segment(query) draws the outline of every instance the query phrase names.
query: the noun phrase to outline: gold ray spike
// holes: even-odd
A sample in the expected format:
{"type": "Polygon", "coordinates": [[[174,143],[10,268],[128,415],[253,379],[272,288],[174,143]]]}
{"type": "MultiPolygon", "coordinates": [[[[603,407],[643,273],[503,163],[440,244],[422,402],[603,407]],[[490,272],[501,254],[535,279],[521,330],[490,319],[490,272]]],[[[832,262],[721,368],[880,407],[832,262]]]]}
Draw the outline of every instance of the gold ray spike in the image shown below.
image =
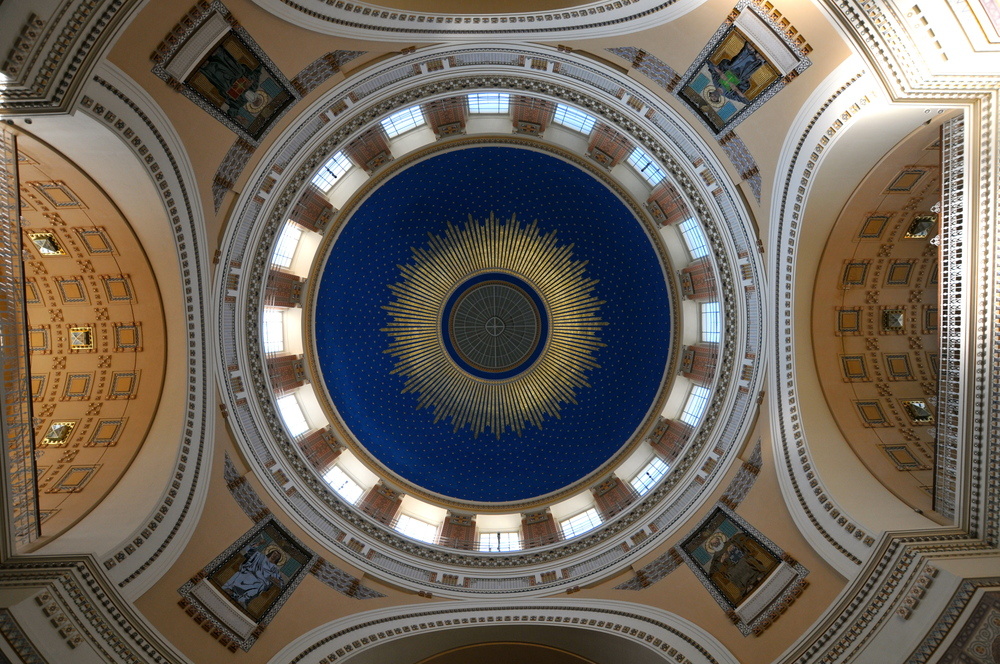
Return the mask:
{"type": "MultiPolygon", "coordinates": [[[[462,227],[448,223],[442,235],[429,234],[426,246],[413,248],[410,262],[399,267],[401,281],[388,285],[393,299],[383,307],[393,319],[383,331],[393,338],[385,352],[397,359],[393,372],[407,378],[402,392],[416,393],[416,409],[429,408],[435,421],[449,421],[456,431],[467,426],[476,436],[488,429],[498,437],[507,430],[519,436],[528,425],[541,428],[546,418],[560,418],[563,404],[577,403],[578,391],[590,387],[586,372],[599,366],[593,353],[604,345],[596,334],[606,323],[598,315],[603,302],[592,294],[598,281],[585,276],[587,261],[573,260],[573,245],[560,244],[554,230],[542,235],[535,220],[524,227],[515,217],[501,223],[492,215],[481,224],[470,216],[462,227]],[[474,327],[468,350],[471,354],[517,347],[514,365],[473,371],[459,362],[445,346],[444,336],[453,334],[453,322],[443,320],[447,303],[454,293],[460,301],[480,285],[466,286],[471,278],[492,274],[506,275],[527,287],[511,286],[500,297],[522,302],[522,312],[532,310],[539,330],[541,317],[548,321],[548,336],[530,336],[530,325],[518,327],[521,337],[491,346],[482,343],[483,329],[474,327]],[[535,291],[536,299],[523,290],[535,291]]],[[[504,325],[494,323],[491,334],[500,335],[504,325]]],[[[496,297],[495,290],[482,298],[496,297]]],[[[481,303],[472,309],[482,311],[481,303]]]]}

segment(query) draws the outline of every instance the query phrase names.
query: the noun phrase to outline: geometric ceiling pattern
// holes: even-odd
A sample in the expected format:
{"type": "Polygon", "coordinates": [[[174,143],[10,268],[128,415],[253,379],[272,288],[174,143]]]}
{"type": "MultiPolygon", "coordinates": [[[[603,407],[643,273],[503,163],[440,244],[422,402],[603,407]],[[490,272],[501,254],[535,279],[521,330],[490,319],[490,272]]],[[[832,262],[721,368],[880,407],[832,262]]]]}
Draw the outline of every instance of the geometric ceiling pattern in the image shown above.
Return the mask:
{"type": "Polygon", "coordinates": [[[41,527],[43,539],[54,536],[80,519],[113,487],[135,457],[152,422],[160,396],[166,355],[163,311],[156,282],[142,248],[127,221],[107,195],[70,161],[39,141],[26,137],[19,141],[22,239],[25,259],[28,336],[41,527]]]}
{"type": "Polygon", "coordinates": [[[860,185],[833,230],[821,265],[814,302],[814,340],[826,398],[846,405],[834,412],[838,425],[860,459],[888,487],[915,508],[931,513],[940,338],[939,327],[939,252],[932,240],[940,231],[936,211],[940,198],[940,124],[936,121],[905,139],[860,185]]]}

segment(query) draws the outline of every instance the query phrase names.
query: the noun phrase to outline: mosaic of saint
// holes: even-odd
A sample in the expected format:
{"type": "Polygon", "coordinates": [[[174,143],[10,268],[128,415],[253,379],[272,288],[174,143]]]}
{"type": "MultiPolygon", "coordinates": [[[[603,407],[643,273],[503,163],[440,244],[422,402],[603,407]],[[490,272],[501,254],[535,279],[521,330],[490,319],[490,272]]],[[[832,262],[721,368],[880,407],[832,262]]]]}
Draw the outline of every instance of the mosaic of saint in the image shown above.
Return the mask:
{"type": "Polygon", "coordinates": [[[681,98],[718,133],[736,122],[741,111],[761,96],[780,76],[778,69],[736,28],[732,28],[698,65],[697,71],[680,90],[681,98]]]}
{"type": "Polygon", "coordinates": [[[259,139],[282,110],[294,101],[294,97],[277,76],[240,38],[238,34],[230,31],[217,46],[212,49],[186,80],[186,84],[201,98],[254,139],[259,139]]]}
{"type": "Polygon", "coordinates": [[[312,554],[293,542],[272,522],[261,528],[254,538],[223,562],[209,577],[210,582],[254,620],[259,621],[275,603],[296,577],[303,573],[312,554]]]}
{"type": "Polygon", "coordinates": [[[713,587],[719,591],[730,606],[735,608],[757,589],[780,562],[779,558],[753,537],[725,512],[719,510],[694,534],[682,543],[682,548],[696,563],[695,571],[703,573],[713,587]]]}

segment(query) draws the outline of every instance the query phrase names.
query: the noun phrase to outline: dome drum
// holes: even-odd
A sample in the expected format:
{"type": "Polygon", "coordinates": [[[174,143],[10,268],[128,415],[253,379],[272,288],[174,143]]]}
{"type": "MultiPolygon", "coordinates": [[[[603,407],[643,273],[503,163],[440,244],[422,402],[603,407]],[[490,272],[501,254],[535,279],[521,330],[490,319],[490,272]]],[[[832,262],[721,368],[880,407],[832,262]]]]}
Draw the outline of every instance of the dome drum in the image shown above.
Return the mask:
{"type": "MultiPolygon", "coordinates": [[[[355,531],[371,543],[359,565],[372,564],[399,579],[400,583],[437,586],[415,568],[393,560],[403,552],[417,560],[447,570],[471,565],[477,574],[485,574],[480,582],[472,581],[469,591],[474,593],[478,583],[493,587],[486,579],[496,577],[498,582],[508,577],[512,566],[525,571],[551,565],[553,560],[562,560],[561,566],[578,559],[580,563],[576,568],[580,574],[588,575],[607,568],[606,563],[595,568],[588,560],[596,561],[622,537],[643,530],[648,533],[668,530],[705,490],[705,484],[691,483],[701,466],[718,468],[719,454],[726,457],[736,434],[749,423],[745,409],[732,407],[746,391],[720,387],[733,378],[732,368],[736,355],[747,353],[749,338],[743,336],[747,330],[739,321],[745,320],[747,308],[759,305],[753,290],[748,291],[749,299],[735,297],[734,283],[730,275],[740,272],[736,264],[750,265],[749,275],[757,275],[752,252],[736,250],[740,245],[749,248],[748,235],[740,220],[746,218],[739,210],[738,197],[723,189],[706,196],[696,183],[702,180],[699,171],[719,166],[714,159],[698,152],[690,134],[674,136],[664,132],[658,140],[649,131],[663,132],[662,128],[652,124],[648,118],[636,117],[635,111],[613,110],[603,101],[585,97],[591,93],[577,84],[561,88],[548,81],[532,80],[526,71],[514,72],[508,77],[492,77],[489,82],[502,84],[500,90],[523,89],[526,93],[538,95],[541,87],[562,103],[571,98],[584,105],[588,112],[624,130],[666,167],[677,191],[682,191],[700,220],[707,239],[715,249],[715,266],[726,330],[719,348],[718,373],[722,381],[715,388],[717,394],[708,405],[703,419],[686,451],[671,468],[671,472],[659,487],[583,538],[556,542],[541,549],[507,553],[501,557],[450,552],[407,539],[364,518],[327,488],[299,458],[293,442],[289,441],[279,418],[263,402],[253,410],[264,416],[270,432],[260,440],[274,439],[264,446],[275,451],[265,453],[264,459],[280,460],[281,466],[301,479],[302,492],[294,497],[297,506],[294,511],[302,517],[304,525],[339,550],[337,533],[355,531]],[[715,440],[722,432],[728,444],[705,445],[710,437],[715,440]],[[717,421],[722,412],[728,412],[728,424],[717,421]],[[682,167],[674,154],[693,164],[682,167]],[[663,139],[672,145],[670,152],[663,150],[663,139]],[[727,217],[722,214],[723,209],[737,212],[727,217]],[[728,219],[725,225],[719,227],[717,219],[728,219]],[[667,502],[662,499],[668,495],[676,497],[667,502]],[[645,525],[654,523],[652,531],[645,525]]],[[[244,251],[253,242],[260,260],[254,259],[254,265],[267,265],[270,242],[264,239],[269,234],[273,239],[281,227],[287,210],[291,208],[303,187],[324,158],[364,129],[364,123],[373,121],[382,115],[415,99],[426,100],[454,95],[464,85],[459,77],[408,90],[398,83],[393,97],[381,92],[381,100],[374,106],[361,105],[325,131],[325,139],[308,141],[316,148],[294,168],[285,170],[278,184],[278,195],[269,197],[266,204],[268,224],[254,226],[255,231],[241,222],[233,226],[240,229],[227,239],[228,251],[244,251]]],[[[544,308],[539,309],[537,301],[508,285],[506,293],[516,295],[532,319],[537,309],[540,326],[544,308]]],[[[251,285],[240,306],[248,320],[258,320],[259,305],[251,285]]],[[[248,200],[240,208],[239,218],[249,221],[259,216],[265,206],[248,200]]],[[[448,328],[438,320],[438,332],[450,340],[457,360],[464,361],[448,328]]],[[[650,100],[651,105],[662,117],[661,126],[672,127],[671,112],[650,100]]],[[[246,356],[252,375],[263,377],[251,353],[246,356]]],[[[245,341],[254,346],[260,332],[251,325],[245,341]]],[[[536,331],[531,334],[527,364],[532,363],[531,354],[539,348],[535,339],[536,331]]],[[[263,396],[268,392],[267,383],[255,377],[253,382],[263,396]]],[[[281,159],[283,141],[279,141],[271,153],[281,159]]],[[[544,585],[524,583],[523,590],[541,590],[544,585]]],[[[451,304],[449,316],[454,316],[454,307],[463,300],[460,293],[451,304]]],[[[332,100],[345,93],[346,89],[332,91],[326,98],[332,100]]],[[[330,105],[330,100],[315,104],[317,114],[330,105]]],[[[463,507],[475,510],[491,505],[474,503],[463,507]]],[[[655,418],[639,430],[651,433],[655,418]]],[[[752,372],[748,384],[753,386],[760,378],[752,372]]],[[[307,119],[289,136],[309,126],[307,119]]],[[[485,85],[487,80],[476,78],[474,85],[485,85]]],[[[557,585],[572,581],[574,577],[555,581],[557,585]]],[[[386,64],[386,71],[405,63],[386,64]]],[[[397,168],[399,158],[385,168],[397,168]]],[[[333,224],[342,218],[342,211],[335,215],[333,224]]],[[[572,62],[574,66],[591,67],[586,63],[572,62]]],[[[625,559],[615,554],[616,566],[625,559]]],[[[310,279],[309,287],[316,289],[315,279],[310,279]]],[[[678,353],[674,353],[671,363],[678,362],[678,353]]],[[[303,138],[295,138],[294,144],[303,144],[303,138]]],[[[489,335],[484,321],[482,328],[483,334],[489,335]]],[[[494,320],[492,329],[495,333],[499,328],[494,320]]],[[[717,473],[709,470],[709,477],[718,477],[717,473]]],[[[641,219],[646,213],[641,209],[637,213],[641,219]]],[[[476,289],[470,288],[462,293],[475,293],[476,289]]],[[[487,429],[481,436],[491,436],[487,429]]],[[[409,493],[408,486],[398,486],[409,493]]],[[[676,288],[671,276],[671,288],[676,288]]],[[[483,284],[492,281],[484,277],[483,284]]],[[[560,83],[564,85],[569,81],[562,79],[560,83]]],[[[328,234],[335,237],[338,230],[328,234]]],[[[644,549],[640,544],[634,551],[644,549]]],[[[594,356],[601,357],[599,349],[594,356]]],[[[390,339],[382,334],[383,341],[390,339]]]]}

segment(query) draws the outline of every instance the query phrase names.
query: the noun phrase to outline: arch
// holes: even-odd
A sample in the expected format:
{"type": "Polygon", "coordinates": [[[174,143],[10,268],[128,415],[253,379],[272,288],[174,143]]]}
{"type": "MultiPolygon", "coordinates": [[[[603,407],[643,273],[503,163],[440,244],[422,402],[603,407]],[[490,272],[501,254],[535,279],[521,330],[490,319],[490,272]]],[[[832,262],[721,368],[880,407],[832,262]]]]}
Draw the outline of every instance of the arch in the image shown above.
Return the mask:
{"type": "Polygon", "coordinates": [[[810,316],[795,313],[810,310],[815,274],[798,266],[816,267],[833,224],[849,195],[875,162],[911,130],[925,121],[924,105],[894,104],[887,100],[877,79],[860,60],[851,58],[833,72],[805,104],[782,149],[778,172],[786,175],[775,182],[769,245],[776,248],[771,264],[772,322],[777,333],[770,338],[775,364],[770,387],[773,392],[770,404],[773,445],[782,472],[778,473],[786,503],[801,531],[836,569],[851,578],[868,557],[877,538],[887,530],[932,528],[937,526],[895,497],[864,468],[838,429],[820,389],[812,349],[810,316]],[[868,161],[858,163],[859,153],[868,161]]]}
{"type": "Polygon", "coordinates": [[[207,280],[209,261],[200,197],[195,189],[193,171],[179,137],[151,97],[116,67],[102,62],[84,88],[78,112],[71,116],[45,116],[33,121],[32,130],[66,154],[101,184],[128,218],[149,258],[161,292],[167,326],[167,359],[163,395],[147,439],[156,441],[156,445],[144,445],[128,470],[108,496],[83,520],[43,550],[46,554],[87,551],[99,557],[111,578],[128,594],[140,595],[180,554],[195,525],[207,492],[207,481],[198,482],[207,468],[213,437],[214,417],[209,408],[214,373],[209,358],[208,331],[199,323],[207,318],[208,295],[201,287],[207,280]],[[149,247],[174,247],[174,251],[149,251],[149,247]]]}
{"type": "Polygon", "coordinates": [[[389,9],[375,4],[356,3],[346,7],[317,2],[294,2],[290,0],[253,0],[263,9],[295,25],[321,33],[350,38],[379,41],[393,41],[403,38],[412,38],[427,42],[442,40],[480,41],[484,36],[502,35],[508,40],[580,39],[605,37],[644,30],[676,19],[701,5],[701,0],[633,0],[629,2],[592,2],[558,10],[530,12],[450,14],[389,9]]]}
{"type": "Polygon", "coordinates": [[[526,600],[500,607],[490,602],[467,601],[403,606],[360,613],[319,627],[290,643],[271,658],[270,664],[317,664],[321,661],[365,664],[383,661],[400,661],[401,654],[413,661],[466,644],[490,640],[526,641],[582,654],[600,664],[627,661],[641,663],[663,662],[665,658],[686,664],[737,664],[738,660],[716,639],[692,623],[666,611],[627,602],[613,601],[551,599],[547,600],[526,600]]]}

